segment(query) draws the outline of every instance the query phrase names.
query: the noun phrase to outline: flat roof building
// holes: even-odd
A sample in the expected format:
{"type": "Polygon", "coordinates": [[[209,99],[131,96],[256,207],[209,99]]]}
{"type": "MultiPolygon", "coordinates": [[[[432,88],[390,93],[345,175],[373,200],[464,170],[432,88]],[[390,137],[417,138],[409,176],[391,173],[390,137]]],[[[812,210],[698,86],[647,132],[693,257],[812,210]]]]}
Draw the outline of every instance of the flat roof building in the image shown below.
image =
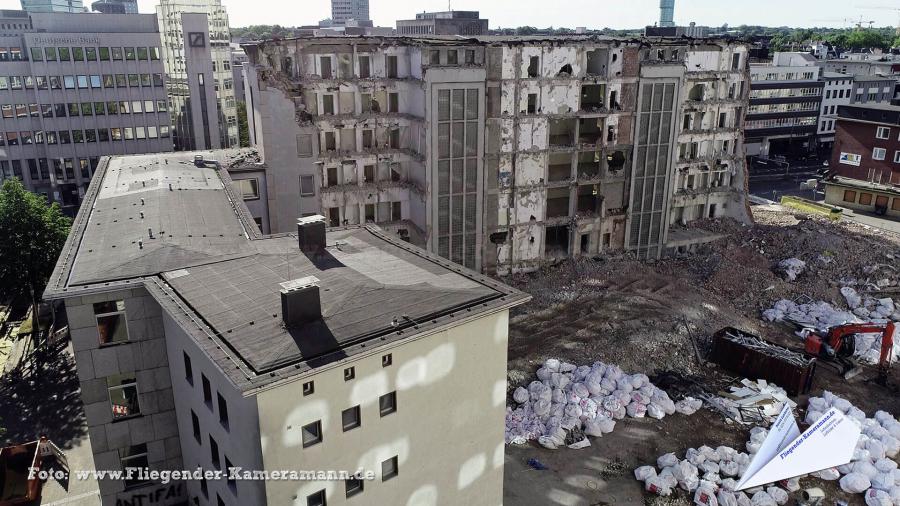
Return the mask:
{"type": "Polygon", "coordinates": [[[848,178],[875,183],[893,185],[900,184],[900,106],[881,104],[863,104],[843,105],[838,107],[833,151],[829,168],[834,174],[848,178]]]}
{"type": "Polygon", "coordinates": [[[447,11],[443,12],[425,12],[416,14],[415,20],[396,20],[396,27],[397,35],[488,35],[488,20],[480,18],[478,11],[447,11]]]}
{"type": "Polygon", "coordinates": [[[166,504],[191,501],[248,505],[336,502],[359,493],[366,504],[402,504],[420,496],[422,488],[452,503],[502,502],[503,462],[508,309],[529,299],[527,295],[419,249],[371,225],[326,229],[321,216],[300,219],[295,233],[263,235],[253,221],[224,164],[235,155],[220,151],[103,158],[44,296],[65,302],[96,469],[126,468],[227,470],[236,466],[248,470],[330,469],[350,473],[346,480],[191,480],[175,485],[152,482],[99,480],[104,505],[140,503],[138,498],[166,497],[166,504]],[[473,472],[463,472],[481,459],[492,464],[473,472]],[[351,475],[363,468],[374,480],[357,480],[351,475]]]}
{"type": "Polygon", "coordinates": [[[23,10],[30,13],[47,13],[51,12],[66,13],[78,13],[85,12],[82,0],[20,0],[21,5],[23,10]]]}
{"type": "Polygon", "coordinates": [[[0,54],[0,178],[19,177],[31,191],[43,194],[52,202],[58,202],[68,214],[74,215],[101,157],[105,155],[172,151],[173,146],[159,31],[154,14],[115,15],[44,13],[29,14],[23,11],[0,11],[0,28],[4,41],[0,54]]]}

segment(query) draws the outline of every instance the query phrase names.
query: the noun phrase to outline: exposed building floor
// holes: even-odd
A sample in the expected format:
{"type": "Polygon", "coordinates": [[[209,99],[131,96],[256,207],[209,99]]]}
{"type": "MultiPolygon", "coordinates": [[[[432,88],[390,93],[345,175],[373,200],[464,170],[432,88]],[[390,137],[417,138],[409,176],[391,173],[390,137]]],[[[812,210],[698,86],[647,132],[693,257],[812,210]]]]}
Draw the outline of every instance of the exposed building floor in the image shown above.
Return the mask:
{"type": "MultiPolygon", "coordinates": [[[[533,380],[536,368],[551,356],[586,365],[598,360],[618,365],[626,372],[643,372],[677,400],[680,392],[721,392],[736,376],[711,363],[700,362],[695,356],[692,338],[703,356],[709,348],[711,334],[725,326],[738,327],[797,350],[803,347],[792,326],[761,321],[761,312],[780,299],[805,295],[846,308],[837,281],[849,277],[866,278],[862,268],[878,263],[895,264],[900,256],[900,236],[869,228],[850,221],[836,223],[783,210],[753,208],[757,224],[751,227],[721,221],[696,223],[697,228],[726,235],[724,239],[701,247],[697,254],[650,263],[620,257],[569,262],[537,274],[513,279],[514,283],[532,294],[535,300],[521,308],[510,321],[509,390],[533,380]],[[793,282],[785,281],[773,268],[780,260],[796,256],[809,262],[809,270],[793,282]],[[832,257],[829,263],[814,262],[820,254],[832,257]]],[[[742,449],[750,428],[725,423],[723,416],[705,408],[691,417],[678,414],[660,420],[627,418],[619,422],[614,432],[592,440],[590,448],[547,450],[532,441],[522,446],[506,446],[505,497],[506,504],[690,504],[683,491],[665,499],[646,495],[633,474],[635,467],[654,463],[659,455],[672,451],[682,454],[688,447],[727,445],[742,449]],[[526,463],[535,457],[550,469],[535,472],[526,463]]],[[[866,381],[876,376],[875,366],[866,366],[863,373],[849,383],[840,378],[833,366],[820,362],[810,395],[820,395],[824,389],[846,397],[870,416],[878,409],[900,413],[900,399],[893,390],[866,381]]],[[[801,480],[802,487],[819,486],[826,490],[829,501],[840,499],[863,505],[863,495],[842,493],[835,483],[809,478],[801,480]]],[[[891,382],[900,385],[900,366],[891,370],[891,382]]],[[[802,419],[807,395],[796,399],[802,419]]],[[[900,288],[891,286],[892,294],[897,299],[900,288]]]]}

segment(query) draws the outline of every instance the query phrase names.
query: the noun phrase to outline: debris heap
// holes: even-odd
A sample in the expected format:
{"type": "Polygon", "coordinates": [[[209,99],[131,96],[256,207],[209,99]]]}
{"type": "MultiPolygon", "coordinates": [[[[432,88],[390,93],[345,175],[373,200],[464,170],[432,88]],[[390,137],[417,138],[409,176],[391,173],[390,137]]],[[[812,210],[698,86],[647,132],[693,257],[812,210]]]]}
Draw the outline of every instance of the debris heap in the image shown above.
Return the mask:
{"type": "Polygon", "coordinates": [[[531,382],[527,387],[519,387],[513,392],[514,407],[507,406],[505,439],[507,443],[521,444],[534,439],[547,448],[554,448],[566,444],[567,435],[574,431],[597,437],[614,429],[616,421],[628,416],[638,418],[648,416],[659,419],[677,412],[691,415],[701,407],[702,401],[688,397],[676,403],[662,390],[653,385],[645,374],[625,374],[618,366],[601,362],[579,366],[552,358],[545,361],[536,373],[538,380],[531,382]]]}

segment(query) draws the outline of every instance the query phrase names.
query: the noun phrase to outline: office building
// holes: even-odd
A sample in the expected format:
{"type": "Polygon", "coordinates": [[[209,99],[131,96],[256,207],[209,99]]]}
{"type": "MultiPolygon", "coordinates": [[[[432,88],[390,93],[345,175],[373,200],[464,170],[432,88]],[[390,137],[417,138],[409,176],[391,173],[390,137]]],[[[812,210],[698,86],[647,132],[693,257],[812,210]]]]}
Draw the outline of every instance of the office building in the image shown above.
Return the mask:
{"type": "Polygon", "coordinates": [[[74,215],[100,158],[105,155],[172,151],[173,145],[158,31],[154,15],[112,15],[41,13],[29,14],[23,11],[0,11],[0,24],[5,46],[0,51],[0,178],[19,177],[31,191],[43,194],[52,202],[58,202],[68,214],[74,215]]]}
{"type": "Polygon", "coordinates": [[[289,230],[294,214],[325,214],[331,226],[372,222],[438,255],[476,270],[503,273],[532,270],[559,258],[630,250],[653,257],[688,249],[711,238],[681,226],[697,218],[746,217],[744,147],[741,127],[748,94],[746,45],[730,41],[658,39],[641,41],[576,36],[534,40],[516,37],[486,37],[442,40],[435,36],[419,39],[409,37],[303,38],[244,45],[252,64],[246,65],[251,144],[257,146],[268,171],[269,228],[275,232],[289,230]]]}
{"type": "Polygon", "coordinates": [[[43,297],[65,303],[96,469],[200,470],[211,472],[233,468],[260,472],[332,470],[338,479],[196,479],[166,483],[139,479],[98,480],[103,505],[141,504],[282,505],[345,504],[420,504],[436,500],[452,504],[498,504],[502,503],[507,349],[509,309],[526,301],[529,296],[417,248],[368,224],[327,230],[320,216],[299,220],[295,233],[272,236],[260,234],[222,162],[230,155],[217,152],[104,157],[43,297]],[[361,468],[368,480],[353,476],[361,468]]]}
{"type": "Polygon", "coordinates": [[[51,12],[64,13],[80,13],[85,11],[82,0],[20,0],[21,5],[23,10],[30,13],[47,13],[51,12]]]}
{"type": "Polygon", "coordinates": [[[659,27],[671,27],[675,26],[674,19],[674,8],[675,0],[660,0],[659,6],[660,10],[659,27]]]}
{"type": "Polygon", "coordinates": [[[750,98],[745,127],[745,133],[748,155],[764,158],[795,155],[815,151],[824,82],[819,78],[821,70],[814,56],[807,53],[775,53],[772,63],[754,63],[750,65],[750,98]]]}
{"type": "Polygon", "coordinates": [[[417,14],[414,20],[396,20],[396,35],[488,35],[488,20],[479,18],[479,11],[447,11],[445,12],[425,12],[417,14]]]}
{"type": "Polygon", "coordinates": [[[235,147],[239,144],[233,74],[231,69],[230,38],[227,13],[220,0],[162,0],[156,9],[160,32],[163,40],[163,56],[168,82],[169,100],[172,106],[173,139],[177,150],[190,150],[235,147]]]}
{"type": "Polygon", "coordinates": [[[331,22],[335,24],[343,24],[350,20],[361,21],[370,21],[369,6],[369,0],[331,0],[331,22]]]}
{"type": "Polygon", "coordinates": [[[100,0],[92,3],[91,7],[93,11],[108,14],[134,14],[138,13],[138,9],[137,0],[100,0]]]}

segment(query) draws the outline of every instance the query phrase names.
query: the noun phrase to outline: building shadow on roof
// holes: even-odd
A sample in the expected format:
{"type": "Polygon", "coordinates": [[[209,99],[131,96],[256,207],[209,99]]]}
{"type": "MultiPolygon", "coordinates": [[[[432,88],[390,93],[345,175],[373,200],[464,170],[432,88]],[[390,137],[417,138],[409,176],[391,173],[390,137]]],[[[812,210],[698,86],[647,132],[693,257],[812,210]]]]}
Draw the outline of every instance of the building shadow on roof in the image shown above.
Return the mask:
{"type": "Polygon", "coordinates": [[[40,347],[18,365],[0,378],[0,426],[6,430],[0,437],[3,446],[38,439],[41,434],[45,435],[61,448],[68,449],[87,432],[86,421],[80,396],[79,384],[74,359],[67,349],[67,342],[40,347]]]}
{"type": "Polygon", "coordinates": [[[347,355],[334,335],[323,320],[319,320],[297,328],[289,329],[289,333],[293,339],[301,355],[310,368],[317,368],[344,359],[347,355]]]}

